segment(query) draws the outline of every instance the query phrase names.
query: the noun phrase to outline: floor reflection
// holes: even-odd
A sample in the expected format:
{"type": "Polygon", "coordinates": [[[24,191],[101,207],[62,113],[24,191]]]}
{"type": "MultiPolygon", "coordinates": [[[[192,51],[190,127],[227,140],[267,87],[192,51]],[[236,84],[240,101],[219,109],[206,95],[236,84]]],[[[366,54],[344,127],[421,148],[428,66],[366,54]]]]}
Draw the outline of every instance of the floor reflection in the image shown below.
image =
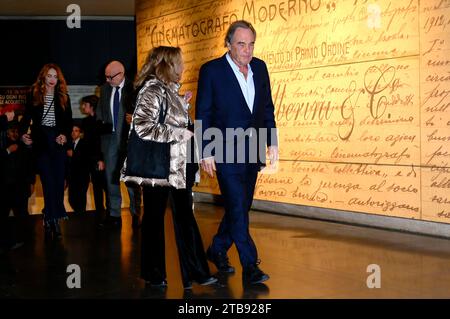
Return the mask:
{"type": "MultiPolygon", "coordinates": [[[[194,284],[193,290],[183,290],[170,211],[166,217],[167,288],[148,287],[139,277],[140,243],[140,232],[132,230],[130,213],[124,208],[122,230],[98,229],[93,214],[73,215],[62,224],[63,238],[60,242],[44,243],[41,215],[33,215],[33,238],[23,246],[0,259],[0,298],[107,298],[202,299],[207,298],[256,299],[347,298],[450,298],[450,240],[314,220],[255,212],[251,212],[251,232],[258,249],[262,270],[270,275],[271,279],[263,284],[243,287],[237,250],[233,246],[228,253],[232,265],[236,267],[236,273],[227,275],[218,274],[219,283],[206,287],[194,284]],[[81,289],[68,289],[66,282],[68,276],[67,267],[71,264],[79,265],[81,270],[81,289]],[[366,280],[371,274],[366,268],[372,264],[380,266],[381,289],[369,289],[366,280]]],[[[220,207],[204,204],[196,204],[196,215],[206,248],[210,242],[219,224],[223,211],[220,207]]],[[[217,271],[210,263],[212,273],[217,271]]]]}

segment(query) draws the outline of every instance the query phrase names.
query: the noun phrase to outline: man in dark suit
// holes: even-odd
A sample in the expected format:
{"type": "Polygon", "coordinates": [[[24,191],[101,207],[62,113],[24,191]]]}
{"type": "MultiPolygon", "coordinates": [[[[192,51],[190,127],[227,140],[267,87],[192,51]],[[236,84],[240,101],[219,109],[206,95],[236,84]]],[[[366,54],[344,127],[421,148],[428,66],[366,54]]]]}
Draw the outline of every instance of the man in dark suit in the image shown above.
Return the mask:
{"type": "Polygon", "coordinates": [[[96,113],[98,102],[98,97],[95,95],[89,95],[83,97],[81,101],[81,109],[83,113],[87,115],[84,119],[83,117],[81,124],[83,132],[83,139],[85,140],[89,175],[89,179],[92,183],[94,197],[95,209],[96,210],[95,217],[97,223],[101,222],[106,210],[105,207],[104,200],[105,196],[108,203],[107,195],[106,182],[103,157],[101,150],[100,136],[97,125],[96,113]]]}
{"type": "MultiPolygon", "coordinates": [[[[18,125],[17,121],[10,121],[6,130],[4,130],[6,123],[0,123],[0,131],[7,131],[6,140],[0,148],[0,250],[6,251],[12,248],[19,247],[26,241],[30,239],[30,235],[28,205],[28,200],[34,188],[35,178],[31,149],[22,143],[19,138],[18,125]],[[14,219],[9,217],[11,209],[14,214],[14,219]]],[[[9,120],[8,115],[4,116],[0,116],[0,121],[4,118],[9,120]]]]}
{"type": "Polygon", "coordinates": [[[257,284],[270,278],[258,267],[259,261],[256,248],[249,232],[249,211],[251,207],[258,172],[265,163],[266,144],[268,148],[268,154],[272,165],[278,158],[278,153],[273,101],[271,95],[269,75],[265,64],[262,60],[252,57],[256,35],[253,25],[245,21],[237,21],[230,25],[225,40],[225,46],[229,49],[226,54],[203,65],[200,70],[196,107],[196,119],[201,121],[202,143],[201,168],[212,177],[215,170],[225,205],[225,213],[218,230],[207,252],[208,259],[214,263],[220,272],[234,272],[234,268],[228,263],[227,250],[235,243],[243,270],[243,284],[257,284]],[[208,137],[214,135],[214,140],[209,142],[208,137]],[[211,145],[215,146],[210,154],[211,145]]]}
{"type": "Polygon", "coordinates": [[[72,128],[70,148],[67,152],[69,162],[68,169],[68,201],[75,213],[84,213],[86,210],[87,192],[89,184],[89,179],[87,146],[84,139],[81,135],[82,131],[81,130],[80,124],[74,124],[72,128]]]}
{"type": "MultiPolygon", "coordinates": [[[[108,200],[109,215],[102,224],[106,226],[121,227],[121,207],[122,199],[120,189],[120,172],[126,155],[128,135],[132,115],[134,107],[132,83],[125,76],[125,70],[123,64],[117,61],[112,61],[105,67],[105,75],[107,82],[100,88],[100,97],[97,108],[97,119],[100,123],[101,145],[101,149],[103,154],[108,194],[107,198],[108,200]]],[[[133,220],[132,224],[134,228],[139,227],[141,199],[141,192],[139,187],[131,185],[127,187],[130,200],[130,210],[133,220]]]]}

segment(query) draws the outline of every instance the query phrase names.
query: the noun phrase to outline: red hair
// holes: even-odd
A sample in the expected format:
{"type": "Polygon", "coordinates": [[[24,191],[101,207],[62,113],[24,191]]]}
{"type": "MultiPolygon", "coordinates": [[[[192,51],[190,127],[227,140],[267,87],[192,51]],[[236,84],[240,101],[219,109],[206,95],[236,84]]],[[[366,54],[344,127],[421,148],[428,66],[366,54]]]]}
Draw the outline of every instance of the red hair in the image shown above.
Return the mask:
{"type": "Polygon", "coordinates": [[[44,65],[40,71],[38,76],[35,82],[32,86],[33,104],[35,106],[44,104],[44,98],[46,91],[45,79],[49,70],[54,69],[57,73],[57,77],[58,81],[55,88],[55,93],[57,97],[62,108],[65,109],[68,100],[67,91],[67,85],[65,79],[61,70],[59,66],[53,63],[49,63],[44,65]]]}

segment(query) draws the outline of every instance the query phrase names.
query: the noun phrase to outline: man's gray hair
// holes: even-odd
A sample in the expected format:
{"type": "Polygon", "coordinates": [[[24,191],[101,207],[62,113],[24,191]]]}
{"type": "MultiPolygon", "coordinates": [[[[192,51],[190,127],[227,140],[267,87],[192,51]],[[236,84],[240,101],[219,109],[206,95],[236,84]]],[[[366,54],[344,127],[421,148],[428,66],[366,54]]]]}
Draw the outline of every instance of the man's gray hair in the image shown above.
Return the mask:
{"type": "Polygon", "coordinates": [[[232,39],[237,28],[242,28],[251,30],[253,33],[256,40],[256,32],[252,24],[244,20],[239,20],[234,22],[229,26],[225,38],[225,46],[226,48],[228,44],[231,44],[232,39]]]}

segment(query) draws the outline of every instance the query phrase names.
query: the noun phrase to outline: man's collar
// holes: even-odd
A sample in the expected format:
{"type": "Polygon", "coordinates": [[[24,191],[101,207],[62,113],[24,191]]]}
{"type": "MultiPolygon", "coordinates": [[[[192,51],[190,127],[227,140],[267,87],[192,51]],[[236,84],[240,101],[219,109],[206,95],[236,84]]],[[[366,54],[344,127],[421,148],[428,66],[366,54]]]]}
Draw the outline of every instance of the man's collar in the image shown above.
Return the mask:
{"type": "MultiPolygon", "coordinates": [[[[226,58],[230,65],[233,69],[234,71],[241,72],[239,66],[235,63],[231,57],[230,53],[228,51],[226,54],[226,58]]],[[[252,72],[250,64],[247,65],[250,74],[251,71],[252,72]]]]}
{"type": "MultiPolygon", "coordinates": [[[[120,90],[124,87],[126,79],[125,76],[121,83],[117,86],[120,90]]],[[[110,86],[114,89],[116,87],[110,86]]]]}

